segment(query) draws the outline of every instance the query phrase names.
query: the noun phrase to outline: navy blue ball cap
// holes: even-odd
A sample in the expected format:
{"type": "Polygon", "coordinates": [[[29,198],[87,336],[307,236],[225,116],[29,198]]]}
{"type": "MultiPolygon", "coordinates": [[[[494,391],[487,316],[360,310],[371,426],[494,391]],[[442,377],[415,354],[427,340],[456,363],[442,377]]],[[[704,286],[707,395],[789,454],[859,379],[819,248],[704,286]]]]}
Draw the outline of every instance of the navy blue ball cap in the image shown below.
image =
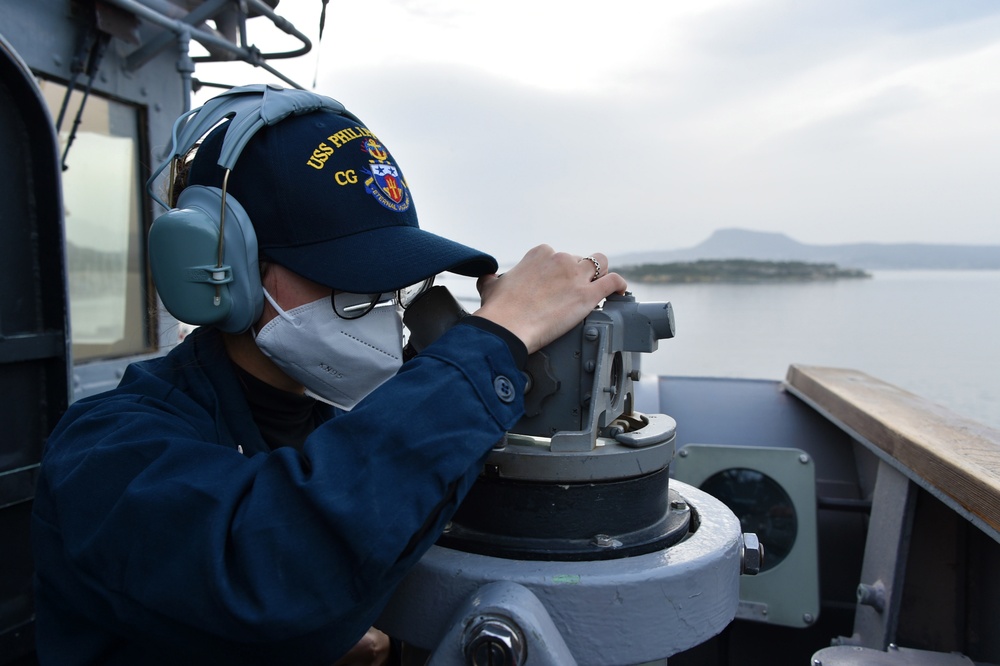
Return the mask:
{"type": "MultiPolygon", "coordinates": [[[[257,131],[244,148],[229,177],[226,191],[244,207],[255,229],[260,250],[265,257],[310,280],[340,290],[359,293],[385,292],[408,286],[445,270],[474,278],[497,271],[497,262],[492,256],[419,228],[415,206],[403,173],[385,145],[359,120],[329,110],[291,116],[257,131]]],[[[226,128],[226,123],[212,131],[199,147],[190,170],[189,183],[222,188],[224,170],[217,165],[226,128]]]]}

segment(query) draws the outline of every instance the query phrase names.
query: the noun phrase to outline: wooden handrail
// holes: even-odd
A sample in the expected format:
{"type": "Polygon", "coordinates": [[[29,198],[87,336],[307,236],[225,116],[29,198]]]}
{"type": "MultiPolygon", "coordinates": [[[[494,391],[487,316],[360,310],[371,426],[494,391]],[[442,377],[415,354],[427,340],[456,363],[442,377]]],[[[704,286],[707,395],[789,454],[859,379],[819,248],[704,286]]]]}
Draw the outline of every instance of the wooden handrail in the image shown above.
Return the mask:
{"type": "Polygon", "coordinates": [[[949,500],[986,526],[995,540],[1000,532],[1000,431],[954,413],[942,406],[855,370],[812,366],[790,365],[785,382],[786,388],[860,441],[883,452],[911,472],[910,477],[942,499],[949,500]]]}

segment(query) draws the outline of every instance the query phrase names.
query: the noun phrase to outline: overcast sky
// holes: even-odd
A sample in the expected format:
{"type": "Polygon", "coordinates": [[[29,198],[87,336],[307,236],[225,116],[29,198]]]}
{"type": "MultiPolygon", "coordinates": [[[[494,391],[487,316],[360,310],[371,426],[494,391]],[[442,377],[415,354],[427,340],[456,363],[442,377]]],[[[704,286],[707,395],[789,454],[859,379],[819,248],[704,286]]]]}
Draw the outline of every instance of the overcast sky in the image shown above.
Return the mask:
{"type": "MultiPolygon", "coordinates": [[[[671,249],[696,245],[717,229],[734,227],[783,232],[804,243],[897,242],[1000,244],[1000,2],[993,0],[646,0],[588,1],[330,0],[322,43],[306,57],[272,63],[305,87],[330,95],[358,114],[391,150],[406,175],[424,228],[490,251],[504,264],[541,242],[576,253],[671,249]]],[[[316,41],[321,0],[282,0],[277,10],[316,41]]],[[[199,68],[196,77],[233,82],[233,64],[220,71],[199,68]]],[[[249,23],[251,40],[264,45],[264,18],[249,23]]],[[[271,80],[262,70],[239,74],[239,82],[271,80]]]]}

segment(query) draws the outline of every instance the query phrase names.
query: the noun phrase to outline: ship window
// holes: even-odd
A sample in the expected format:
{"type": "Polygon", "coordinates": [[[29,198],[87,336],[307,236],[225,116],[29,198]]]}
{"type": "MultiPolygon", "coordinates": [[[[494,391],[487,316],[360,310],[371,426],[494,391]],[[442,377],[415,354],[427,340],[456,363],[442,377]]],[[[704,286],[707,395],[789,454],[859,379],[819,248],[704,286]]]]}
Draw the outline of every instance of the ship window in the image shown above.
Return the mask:
{"type": "MultiPolygon", "coordinates": [[[[66,158],[62,186],[65,222],[67,274],[73,355],[75,361],[115,357],[149,351],[149,323],[142,234],[139,110],[135,107],[104,98],[92,92],[87,99],[66,158]]],[[[64,153],[75,124],[83,96],[79,89],[70,96],[59,131],[60,155],[64,153]]],[[[59,118],[67,87],[51,81],[39,81],[53,119],[59,118]]]]}

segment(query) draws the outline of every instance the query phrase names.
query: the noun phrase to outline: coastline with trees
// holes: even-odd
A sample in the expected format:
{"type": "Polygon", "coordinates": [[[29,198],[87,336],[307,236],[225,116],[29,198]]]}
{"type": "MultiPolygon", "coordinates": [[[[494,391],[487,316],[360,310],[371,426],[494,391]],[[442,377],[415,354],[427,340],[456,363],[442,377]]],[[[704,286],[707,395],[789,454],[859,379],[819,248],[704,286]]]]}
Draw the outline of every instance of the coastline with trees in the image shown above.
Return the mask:
{"type": "Polygon", "coordinates": [[[746,259],[726,259],[722,260],[702,260],[687,262],[654,263],[617,267],[613,269],[628,280],[647,284],[688,283],[751,283],[774,282],[807,282],[846,279],[865,279],[873,277],[870,273],[860,269],[842,268],[832,263],[816,263],[796,261],[762,261],[746,259]]]}

